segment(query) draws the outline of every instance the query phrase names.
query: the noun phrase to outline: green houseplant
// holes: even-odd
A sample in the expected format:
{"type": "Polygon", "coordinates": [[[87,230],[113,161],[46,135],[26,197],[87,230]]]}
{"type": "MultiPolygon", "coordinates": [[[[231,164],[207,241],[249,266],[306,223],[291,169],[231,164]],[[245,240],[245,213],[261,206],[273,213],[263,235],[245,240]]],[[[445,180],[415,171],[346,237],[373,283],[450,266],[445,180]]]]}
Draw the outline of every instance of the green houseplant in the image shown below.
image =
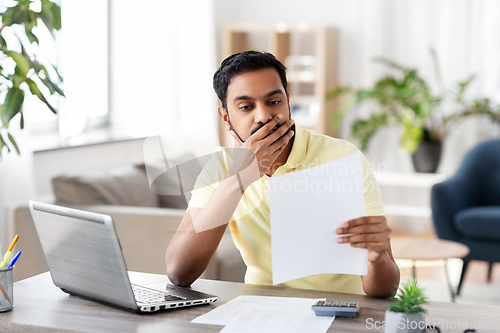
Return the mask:
{"type": "Polygon", "coordinates": [[[425,314],[426,310],[421,306],[427,302],[427,299],[422,288],[418,284],[414,278],[411,278],[400,286],[398,296],[390,299],[394,301],[387,309],[385,315],[385,333],[418,332],[422,332],[425,328],[425,314]]]}
{"type": "Polygon", "coordinates": [[[61,10],[59,6],[49,0],[42,0],[37,3],[42,5],[36,9],[36,2],[29,0],[14,0],[12,6],[8,7],[0,14],[2,21],[0,28],[0,114],[1,121],[0,132],[0,158],[4,149],[10,152],[12,147],[19,155],[19,148],[9,129],[10,121],[19,114],[20,128],[24,128],[23,102],[27,91],[42,101],[54,114],[58,111],[49,103],[45,96],[49,94],[58,94],[64,97],[64,93],[57,83],[63,81],[57,70],[53,65],[45,64],[37,59],[36,55],[27,51],[31,49],[24,43],[38,44],[35,27],[39,27],[40,22],[52,33],[61,28],[61,10]],[[23,38],[11,30],[11,35],[15,36],[17,40],[7,42],[5,38],[5,32],[14,26],[22,26],[24,34],[23,38]]]}
{"type": "Polygon", "coordinates": [[[456,122],[467,117],[482,115],[489,117],[492,121],[500,122],[500,106],[493,103],[486,98],[471,100],[467,100],[463,97],[475,76],[473,75],[456,85],[455,89],[446,90],[442,80],[436,52],[431,48],[435,71],[440,90],[439,94],[434,94],[426,81],[415,68],[408,68],[390,60],[376,57],[375,61],[383,64],[394,70],[395,74],[389,75],[375,82],[371,88],[365,89],[354,89],[350,87],[340,87],[328,93],[328,98],[346,97],[340,104],[334,119],[334,127],[339,128],[341,117],[354,106],[366,103],[371,103],[372,111],[368,117],[356,119],[352,126],[352,135],[360,141],[362,149],[366,149],[369,141],[380,128],[391,125],[395,125],[401,127],[400,147],[412,153],[416,171],[435,172],[440,155],[442,143],[456,122]],[[422,153],[434,155],[436,160],[424,166],[424,170],[420,170],[416,160],[422,153]]]}

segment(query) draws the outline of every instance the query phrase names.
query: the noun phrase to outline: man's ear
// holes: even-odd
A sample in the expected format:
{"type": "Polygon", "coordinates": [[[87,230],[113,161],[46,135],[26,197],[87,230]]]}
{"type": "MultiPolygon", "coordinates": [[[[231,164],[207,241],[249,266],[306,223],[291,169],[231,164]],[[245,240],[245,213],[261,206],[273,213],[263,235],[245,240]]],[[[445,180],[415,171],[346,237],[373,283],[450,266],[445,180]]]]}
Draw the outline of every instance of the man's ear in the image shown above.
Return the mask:
{"type": "Polygon", "coordinates": [[[221,117],[225,124],[226,130],[229,132],[231,129],[228,119],[228,116],[227,111],[224,107],[220,106],[218,108],[218,113],[220,117],[221,117]]]}
{"type": "Polygon", "coordinates": [[[287,99],[287,100],[289,111],[289,117],[291,120],[291,114],[290,99],[290,93],[288,92],[286,93],[287,99]]]}

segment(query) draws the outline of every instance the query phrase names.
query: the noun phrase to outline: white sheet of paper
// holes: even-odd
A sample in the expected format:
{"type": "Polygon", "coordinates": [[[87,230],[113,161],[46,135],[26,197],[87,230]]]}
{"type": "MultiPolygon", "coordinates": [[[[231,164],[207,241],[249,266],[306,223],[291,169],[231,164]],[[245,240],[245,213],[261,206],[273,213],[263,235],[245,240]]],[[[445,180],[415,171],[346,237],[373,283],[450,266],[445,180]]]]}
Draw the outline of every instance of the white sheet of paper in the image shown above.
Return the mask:
{"type": "Polygon", "coordinates": [[[353,247],[349,244],[338,244],[336,230],[345,222],[351,219],[365,216],[365,209],[363,183],[363,167],[361,161],[361,155],[357,153],[337,160],[310,168],[289,173],[271,178],[269,182],[273,285],[317,274],[344,274],[367,275],[367,250],[353,247]]]}
{"type": "Polygon", "coordinates": [[[313,332],[322,333],[327,331],[333,322],[334,317],[317,317],[311,307],[317,300],[313,299],[280,297],[248,296],[239,296],[234,299],[201,316],[196,318],[191,322],[202,324],[227,325],[219,332],[245,332],[243,333],[256,332],[262,333],[271,332],[313,332]]]}

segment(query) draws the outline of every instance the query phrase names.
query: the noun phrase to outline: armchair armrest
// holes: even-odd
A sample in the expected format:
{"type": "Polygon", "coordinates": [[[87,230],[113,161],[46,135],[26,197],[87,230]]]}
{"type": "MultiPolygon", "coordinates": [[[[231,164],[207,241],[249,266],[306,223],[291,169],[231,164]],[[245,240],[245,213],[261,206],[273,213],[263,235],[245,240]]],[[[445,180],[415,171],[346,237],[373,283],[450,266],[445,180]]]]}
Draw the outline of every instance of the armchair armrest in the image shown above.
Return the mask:
{"type": "Polygon", "coordinates": [[[453,219],[456,213],[474,205],[474,190],[470,180],[466,177],[462,175],[461,176],[455,175],[455,176],[441,183],[436,184],[432,187],[431,194],[431,206],[434,226],[437,234],[440,239],[457,240],[461,238],[453,226],[453,219]]]}

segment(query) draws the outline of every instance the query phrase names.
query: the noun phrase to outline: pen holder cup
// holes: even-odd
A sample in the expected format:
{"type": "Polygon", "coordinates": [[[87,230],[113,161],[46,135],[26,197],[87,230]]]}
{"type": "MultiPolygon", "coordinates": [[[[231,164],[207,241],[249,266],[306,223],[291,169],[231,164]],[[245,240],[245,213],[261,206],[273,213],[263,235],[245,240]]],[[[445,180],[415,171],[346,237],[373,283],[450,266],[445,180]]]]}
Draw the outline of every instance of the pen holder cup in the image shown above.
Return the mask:
{"type": "Polygon", "coordinates": [[[0,269],[0,312],[4,312],[9,311],[13,309],[13,268],[9,268],[7,269],[0,269]]]}

